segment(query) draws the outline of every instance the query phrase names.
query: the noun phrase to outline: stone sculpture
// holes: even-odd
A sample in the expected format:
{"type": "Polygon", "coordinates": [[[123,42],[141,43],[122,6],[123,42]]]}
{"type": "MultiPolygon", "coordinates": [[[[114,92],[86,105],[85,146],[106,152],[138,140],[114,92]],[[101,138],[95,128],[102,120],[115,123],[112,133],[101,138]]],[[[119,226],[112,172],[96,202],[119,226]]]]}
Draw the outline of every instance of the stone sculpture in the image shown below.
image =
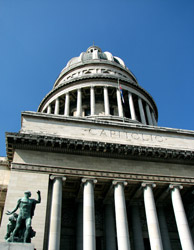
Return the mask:
{"type": "Polygon", "coordinates": [[[34,237],[36,232],[32,229],[31,224],[32,219],[36,205],[37,204],[41,202],[41,197],[39,189],[37,192],[38,196],[37,200],[34,199],[30,199],[31,195],[31,191],[27,191],[24,193],[24,197],[18,200],[16,207],[13,211],[7,211],[6,215],[10,215],[13,214],[13,216],[9,217],[9,222],[7,226],[7,233],[5,237],[6,241],[11,242],[20,242],[29,243],[31,242],[31,238],[34,237]],[[19,215],[18,216],[15,212],[19,209],[20,209],[19,215]]]}

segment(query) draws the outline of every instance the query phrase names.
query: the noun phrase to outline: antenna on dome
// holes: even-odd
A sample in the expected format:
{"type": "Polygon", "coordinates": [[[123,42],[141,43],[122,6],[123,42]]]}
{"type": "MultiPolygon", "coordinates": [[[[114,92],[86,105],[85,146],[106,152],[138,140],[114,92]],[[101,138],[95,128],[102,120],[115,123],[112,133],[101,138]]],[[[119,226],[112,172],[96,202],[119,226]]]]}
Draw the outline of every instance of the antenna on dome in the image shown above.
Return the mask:
{"type": "Polygon", "coordinates": [[[95,42],[93,40],[93,46],[95,46],[95,42]]]}

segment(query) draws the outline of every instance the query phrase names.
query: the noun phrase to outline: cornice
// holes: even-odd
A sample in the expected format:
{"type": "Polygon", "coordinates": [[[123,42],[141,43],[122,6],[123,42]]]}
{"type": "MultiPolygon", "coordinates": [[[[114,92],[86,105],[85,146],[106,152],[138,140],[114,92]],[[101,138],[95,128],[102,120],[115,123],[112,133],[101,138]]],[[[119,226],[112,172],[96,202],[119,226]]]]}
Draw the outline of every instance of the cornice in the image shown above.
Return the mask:
{"type": "Polygon", "coordinates": [[[7,155],[9,163],[12,163],[13,157],[14,149],[18,149],[33,150],[55,152],[71,154],[85,155],[114,158],[142,160],[157,161],[155,160],[162,161],[179,162],[190,163],[190,164],[194,162],[194,151],[180,150],[165,148],[155,147],[118,144],[114,143],[110,143],[95,141],[89,141],[77,139],[70,139],[51,136],[47,136],[35,134],[13,133],[6,133],[6,141],[7,155]]]}

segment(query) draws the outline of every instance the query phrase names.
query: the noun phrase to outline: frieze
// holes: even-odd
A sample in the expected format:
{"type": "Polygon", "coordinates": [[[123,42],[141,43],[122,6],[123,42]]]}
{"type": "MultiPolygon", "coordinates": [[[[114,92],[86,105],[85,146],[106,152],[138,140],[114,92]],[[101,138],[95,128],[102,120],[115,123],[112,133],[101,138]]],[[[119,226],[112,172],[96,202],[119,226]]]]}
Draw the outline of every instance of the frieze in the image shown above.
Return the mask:
{"type": "Polygon", "coordinates": [[[12,169],[24,171],[38,171],[44,173],[52,174],[57,173],[63,174],[66,176],[88,177],[93,178],[108,179],[112,180],[112,179],[116,180],[117,179],[121,180],[134,181],[151,181],[161,183],[180,183],[193,185],[194,183],[194,178],[171,177],[169,176],[161,176],[147,175],[128,173],[123,173],[121,174],[113,172],[108,172],[96,171],[86,170],[66,169],[58,167],[38,166],[35,165],[19,164],[12,163],[12,169]]]}

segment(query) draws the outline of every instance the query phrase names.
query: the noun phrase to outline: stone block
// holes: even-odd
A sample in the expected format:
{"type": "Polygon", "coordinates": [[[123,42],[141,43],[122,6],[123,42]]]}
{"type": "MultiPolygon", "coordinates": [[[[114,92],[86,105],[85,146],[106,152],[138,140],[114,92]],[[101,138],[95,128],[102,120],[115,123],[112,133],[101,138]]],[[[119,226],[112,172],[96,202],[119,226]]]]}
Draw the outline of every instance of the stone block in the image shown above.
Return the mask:
{"type": "Polygon", "coordinates": [[[0,250],[34,250],[34,245],[29,243],[12,243],[4,242],[0,242],[0,250]]]}

